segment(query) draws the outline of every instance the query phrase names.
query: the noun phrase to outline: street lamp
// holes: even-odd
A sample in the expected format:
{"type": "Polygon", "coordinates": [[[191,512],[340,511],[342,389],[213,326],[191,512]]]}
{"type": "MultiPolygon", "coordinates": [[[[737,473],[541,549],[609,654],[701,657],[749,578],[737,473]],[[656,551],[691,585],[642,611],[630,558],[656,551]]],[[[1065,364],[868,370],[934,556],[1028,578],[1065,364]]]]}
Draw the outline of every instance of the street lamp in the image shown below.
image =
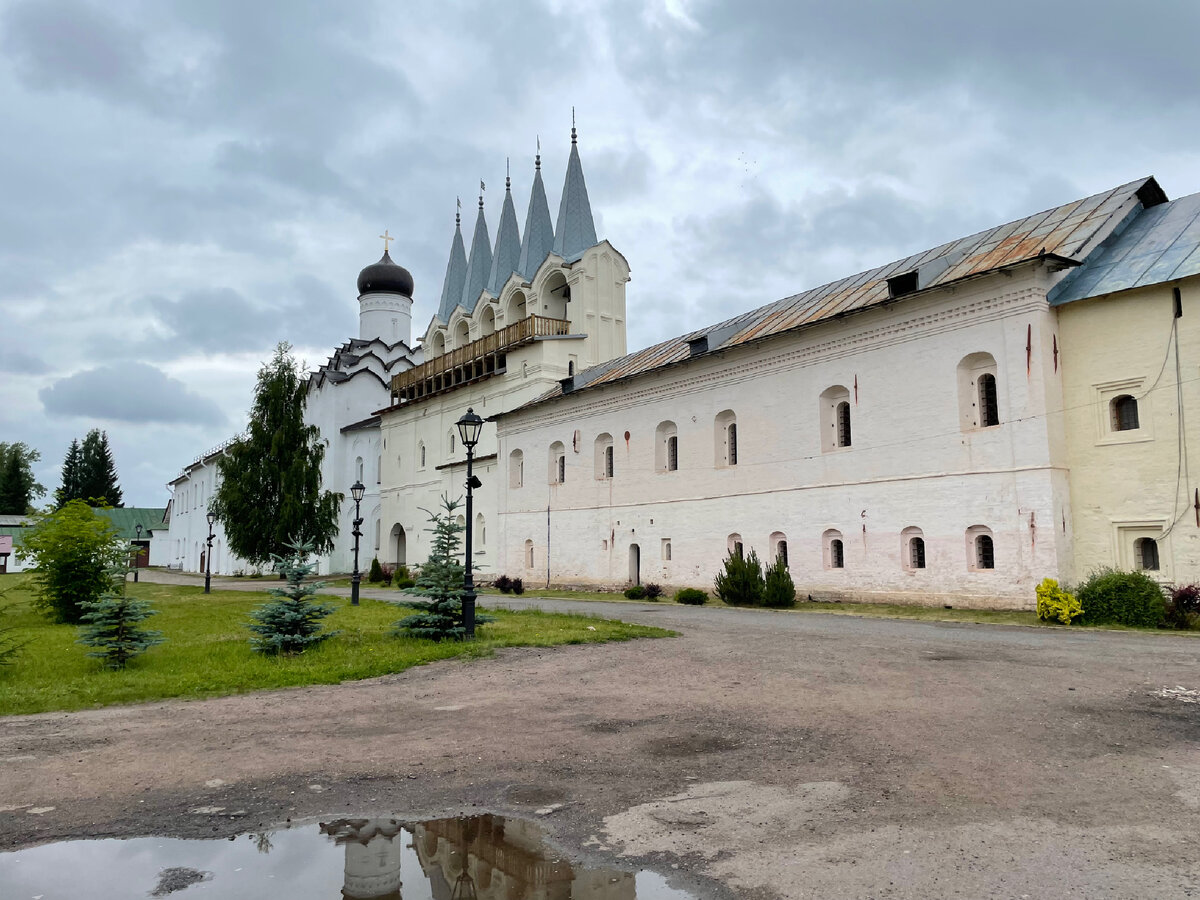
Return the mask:
{"type": "Polygon", "coordinates": [[[476,597],[472,572],[473,499],[472,490],[483,485],[472,473],[474,449],[478,442],[484,421],[469,407],[467,412],[456,424],[462,444],[466,451],[467,466],[466,495],[466,513],[464,591],[462,606],[465,638],[473,638],[475,629],[475,607],[476,597]]]}
{"type": "Polygon", "coordinates": [[[353,527],[352,534],[354,538],[354,560],[353,565],[351,603],[355,606],[359,605],[359,594],[361,575],[359,568],[359,555],[362,519],[360,515],[360,504],[365,492],[365,486],[357,479],[351,488],[351,493],[355,503],[355,517],[352,523],[353,527]]]}
{"type": "Polygon", "coordinates": [[[143,528],[141,523],[136,523],[135,528],[137,539],[135,543],[136,549],[134,560],[134,582],[139,583],[139,572],[141,547],[140,545],[143,528]]]}
{"type": "Polygon", "coordinates": [[[209,528],[209,532],[207,536],[207,548],[205,562],[205,584],[204,593],[210,593],[212,544],[214,537],[213,527],[217,516],[211,511],[206,514],[206,518],[209,528]]]}

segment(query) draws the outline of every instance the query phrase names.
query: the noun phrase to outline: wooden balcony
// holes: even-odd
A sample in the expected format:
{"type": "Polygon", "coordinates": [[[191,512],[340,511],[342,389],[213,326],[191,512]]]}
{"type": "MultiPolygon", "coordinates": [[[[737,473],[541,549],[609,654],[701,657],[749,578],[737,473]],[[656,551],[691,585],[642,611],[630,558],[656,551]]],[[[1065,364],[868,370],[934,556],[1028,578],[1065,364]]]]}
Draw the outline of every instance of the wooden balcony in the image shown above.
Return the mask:
{"type": "Polygon", "coordinates": [[[570,333],[570,321],[533,315],[513,323],[500,330],[429,360],[420,365],[393,376],[391,384],[392,404],[421,399],[490,377],[506,370],[506,354],[514,348],[531,342],[538,337],[566,335],[570,333]]]}

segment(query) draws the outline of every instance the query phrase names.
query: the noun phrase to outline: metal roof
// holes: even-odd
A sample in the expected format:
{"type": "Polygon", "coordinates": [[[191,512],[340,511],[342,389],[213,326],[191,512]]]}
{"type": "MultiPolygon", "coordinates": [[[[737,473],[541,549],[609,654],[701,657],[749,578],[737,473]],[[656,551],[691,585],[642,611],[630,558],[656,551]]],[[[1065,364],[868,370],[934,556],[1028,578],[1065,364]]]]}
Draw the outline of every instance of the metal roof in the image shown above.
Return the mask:
{"type": "MultiPolygon", "coordinates": [[[[481,193],[479,200],[479,205],[476,223],[471,245],[460,303],[468,313],[472,313],[482,292],[486,287],[492,266],[492,248],[484,211],[483,198],[481,193]]],[[[445,321],[449,322],[448,316],[454,311],[452,306],[445,321]]]]}
{"type": "Polygon", "coordinates": [[[144,538],[148,538],[151,531],[164,529],[167,525],[164,521],[165,508],[133,508],[126,507],[109,509],[97,508],[94,513],[109,519],[120,537],[125,540],[134,540],[137,536],[136,525],[141,524],[144,538]]]}
{"type": "Polygon", "coordinates": [[[525,407],[549,400],[567,391],[576,391],[642,374],[711,351],[732,347],[898,300],[889,286],[889,279],[908,275],[917,288],[905,297],[1039,259],[1055,259],[1065,265],[1078,265],[1113,229],[1144,208],[1165,202],[1166,197],[1153,177],[1145,177],[1095,195],[1025,217],[771,303],[712,326],[680,336],[578,373],[525,407]]]}
{"type": "Polygon", "coordinates": [[[539,153],[535,166],[535,174],[530,196],[517,272],[527,281],[531,279],[541,264],[553,250],[555,237],[548,209],[548,203],[542,179],[539,153]]]}
{"type": "Polygon", "coordinates": [[[553,251],[568,262],[578,259],[585,250],[597,243],[596,232],[577,144],[575,129],[572,127],[572,142],[554,235],[553,251]]]}
{"type": "Polygon", "coordinates": [[[1106,239],[1081,267],[1074,271],[1050,291],[1050,303],[1056,306],[1075,301],[1200,274],[1200,192],[1144,210],[1123,230],[1106,239]]]}
{"type": "Polygon", "coordinates": [[[439,306],[438,317],[444,322],[448,322],[450,316],[461,301],[467,275],[467,259],[461,231],[460,214],[456,214],[456,223],[439,306]]]}
{"type": "Polygon", "coordinates": [[[521,252],[521,240],[511,192],[511,180],[506,176],[505,193],[489,277],[487,283],[487,290],[494,296],[498,296],[501,288],[513,272],[518,271],[521,252]]]}

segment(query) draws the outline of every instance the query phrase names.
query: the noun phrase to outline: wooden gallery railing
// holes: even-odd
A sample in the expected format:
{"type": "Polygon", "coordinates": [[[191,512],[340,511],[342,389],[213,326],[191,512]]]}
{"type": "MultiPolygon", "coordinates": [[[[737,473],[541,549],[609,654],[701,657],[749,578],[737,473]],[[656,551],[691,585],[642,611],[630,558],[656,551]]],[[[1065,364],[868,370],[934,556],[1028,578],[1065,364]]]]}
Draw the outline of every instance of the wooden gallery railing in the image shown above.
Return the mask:
{"type": "Polygon", "coordinates": [[[504,371],[507,352],[538,337],[569,335],[570,321],[533,315],[517,321],[496,332],[454,349],[394,376],[391,383],[392,402],[397,403],[426,397],[504,371]]]}

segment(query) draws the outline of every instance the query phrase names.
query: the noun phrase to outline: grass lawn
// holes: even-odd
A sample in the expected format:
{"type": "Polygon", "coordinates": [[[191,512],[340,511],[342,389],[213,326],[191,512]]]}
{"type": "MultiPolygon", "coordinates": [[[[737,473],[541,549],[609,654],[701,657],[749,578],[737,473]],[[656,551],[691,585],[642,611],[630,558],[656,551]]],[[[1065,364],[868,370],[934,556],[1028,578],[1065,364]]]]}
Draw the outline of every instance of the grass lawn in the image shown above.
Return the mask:
{"type": "Polygon", "coordinates": [[[173,698],[200,698],[292,686],[335,683],[403,671],[409,667],[452,657],[485,657],[499,647],[559,645],[671,636],[674,632],[593,617],[529,611],[489,611],[498,621],[479,628],[475,642],[438,643],[389,635],[394,622],[411,612],[406,608],[364,598],[357,609],[346,598],[324,597],[338,609],[324,622],[341,633],[298,657],[272,658],[251,651],[246,623],[250,609],[268,600],[265,594],[216,590],[206,597],[201,587],[147,584],[129,585],[130,594],[149,601],[160,612],[144,624],[163,633],[167,641],[134,660],[126,671],[111,672],[86,655],[89,648],[76,644],[77,628],[53,624],[31,607],[30,575],[0,575],[0,607],[8,607],[0,625],[14,628],[17,642],[28,642],[12,666],[0,668],[0,715],[79,709],[173,698]]]}

